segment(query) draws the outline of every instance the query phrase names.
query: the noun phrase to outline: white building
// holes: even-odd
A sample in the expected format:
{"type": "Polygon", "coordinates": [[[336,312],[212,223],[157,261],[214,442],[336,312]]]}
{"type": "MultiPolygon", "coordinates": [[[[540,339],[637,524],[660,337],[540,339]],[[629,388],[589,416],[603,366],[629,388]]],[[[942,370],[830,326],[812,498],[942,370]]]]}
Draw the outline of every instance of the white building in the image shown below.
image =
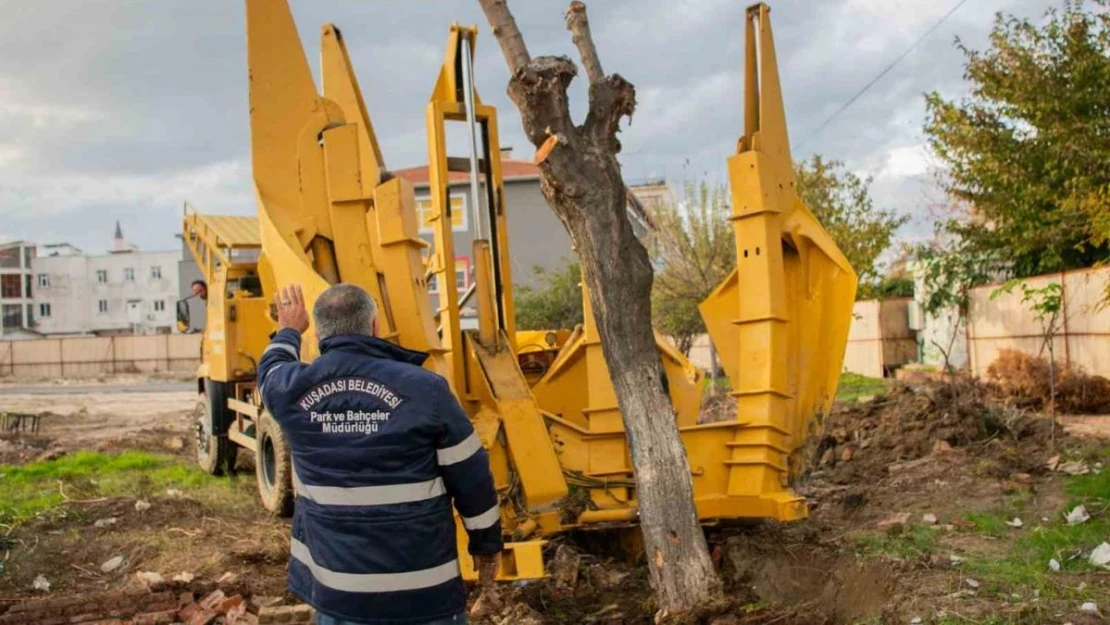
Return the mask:
{"type": "Polygon", "coordinates": [[[33,310],[37,325],[35,329],[44,334],[144,334],[169,333],[175,324],[174,308],[178,295],[178,253],[174,251],[144,252],[124,241],[118,222],[113,250],[105,255],[89,255],[67,244],[41,246],[37,257],[33,259],[32,270],[35,285],[33,310]]]}
{"type": "Polygon", "coordinates": [[[38,338],[34,331],[35,323],[33,315],[31,266],[36,252],[33,244],[23,241],[14,241],[0,245],[0,337],[6,340],[15,339],[38,338]]]}

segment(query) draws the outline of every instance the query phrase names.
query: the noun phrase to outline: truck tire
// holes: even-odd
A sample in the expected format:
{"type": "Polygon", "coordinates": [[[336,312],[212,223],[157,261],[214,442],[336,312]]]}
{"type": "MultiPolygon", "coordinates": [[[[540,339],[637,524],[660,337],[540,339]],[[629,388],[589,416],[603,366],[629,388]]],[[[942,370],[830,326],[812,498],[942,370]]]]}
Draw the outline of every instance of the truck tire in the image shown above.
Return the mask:
{"type": "Polygon", "coordinates": [[[237,446],[226,437],[227,429],[234,417],[227,405],[227,383],[205,380],[205,393],[199,395],[194,412],[194,439],[197,463],[203,471],[211,475],[219,476],[233,472],[237,453],[237,446]]]}
{"type": "Polygon", "coordinates": [[[290,516],[293,510],[294,496],[291,477],[292,468],[288,445],[281,427],[267,411],[262,413],[256,430],[257,452],[255,462],[259,494],[265,508],[274,514],[284,517],[290,516]]]}

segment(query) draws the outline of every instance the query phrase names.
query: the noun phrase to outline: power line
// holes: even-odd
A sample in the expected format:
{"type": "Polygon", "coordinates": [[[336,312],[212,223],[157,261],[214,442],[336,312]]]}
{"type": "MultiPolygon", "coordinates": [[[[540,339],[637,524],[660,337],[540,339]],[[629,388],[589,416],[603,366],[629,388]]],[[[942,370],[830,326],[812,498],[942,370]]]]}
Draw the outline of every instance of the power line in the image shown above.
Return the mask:
{"type": "Polygon", "coordinates": [[[935,23],[907,49],[830,116],[825,120],[800,143],[793,150],[798,150],[806,144],[863,95],[907,56],[923,41],[953,15],[968,0],[960,0],[957,4],[935,23]]]}

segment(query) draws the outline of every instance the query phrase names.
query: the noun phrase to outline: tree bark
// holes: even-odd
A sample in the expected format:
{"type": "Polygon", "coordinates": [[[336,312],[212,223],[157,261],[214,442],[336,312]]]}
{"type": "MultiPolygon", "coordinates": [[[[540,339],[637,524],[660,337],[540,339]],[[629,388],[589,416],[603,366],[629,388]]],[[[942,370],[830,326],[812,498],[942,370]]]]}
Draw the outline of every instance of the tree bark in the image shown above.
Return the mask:
{"type": "Polygon", "coordinates": [[[711,563],[704,534],[696,515],[689,462],[677,428],[675,411],[661,383],[663,372],[652,329],[650,296],[654,276],[647,251],[634,233],[626,213],[626,189],[616,156],[621,147],[617,137],[620,120],[635,109],[635,87],[618,75],[604,75],[590,32],[584,3],[571,2],[565,21],[589,75],[589,111],[583,124],[576,126],[570,117],[567,88],[578,71],[569,57],[530,57],[504,0],[479,0],[512,73],[507,92],[520,112],[526,136],[538,150],[542,191],[549,205],[563,223],[580,260],[603,349],[625,425],[633,460],[640,520],[654,590],[660,611],[670,615],[688,613],[719,598],[721,585],[711,563]]]}
{"type": "Polygon", "coordinates": [[[710,387],[710,396],[717,396],[717,380],[719,373],[719,368],[716,349],[714,344],[711,338],[708,339],[709,347],[710,369],[711,382],[710,387]]]}

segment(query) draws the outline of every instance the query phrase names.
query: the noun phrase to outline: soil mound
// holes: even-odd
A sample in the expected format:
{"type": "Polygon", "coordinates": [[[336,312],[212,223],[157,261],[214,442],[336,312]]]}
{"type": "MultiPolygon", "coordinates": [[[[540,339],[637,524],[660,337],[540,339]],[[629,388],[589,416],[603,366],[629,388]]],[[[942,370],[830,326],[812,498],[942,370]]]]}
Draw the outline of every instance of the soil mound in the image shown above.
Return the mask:
{"type": "Polygon", "coordinates": [[[889,466],[960,447],[981,446],[982,453],[1004,460],[1000,468],[1007,471],[1034,472],[1052,437],[1052,426],[1050,420],[998,401],[988,386],[968,377],[915,385],[897,384],[887,393],[866,402],[838,404],[825,421],[825,434],[810,441],[810,466],[825,471],[830,482],[842,484],[868,482],[886,475],[889,466]],[[1018,448],[1028,453],[1013,453],[1018,448]]]}

